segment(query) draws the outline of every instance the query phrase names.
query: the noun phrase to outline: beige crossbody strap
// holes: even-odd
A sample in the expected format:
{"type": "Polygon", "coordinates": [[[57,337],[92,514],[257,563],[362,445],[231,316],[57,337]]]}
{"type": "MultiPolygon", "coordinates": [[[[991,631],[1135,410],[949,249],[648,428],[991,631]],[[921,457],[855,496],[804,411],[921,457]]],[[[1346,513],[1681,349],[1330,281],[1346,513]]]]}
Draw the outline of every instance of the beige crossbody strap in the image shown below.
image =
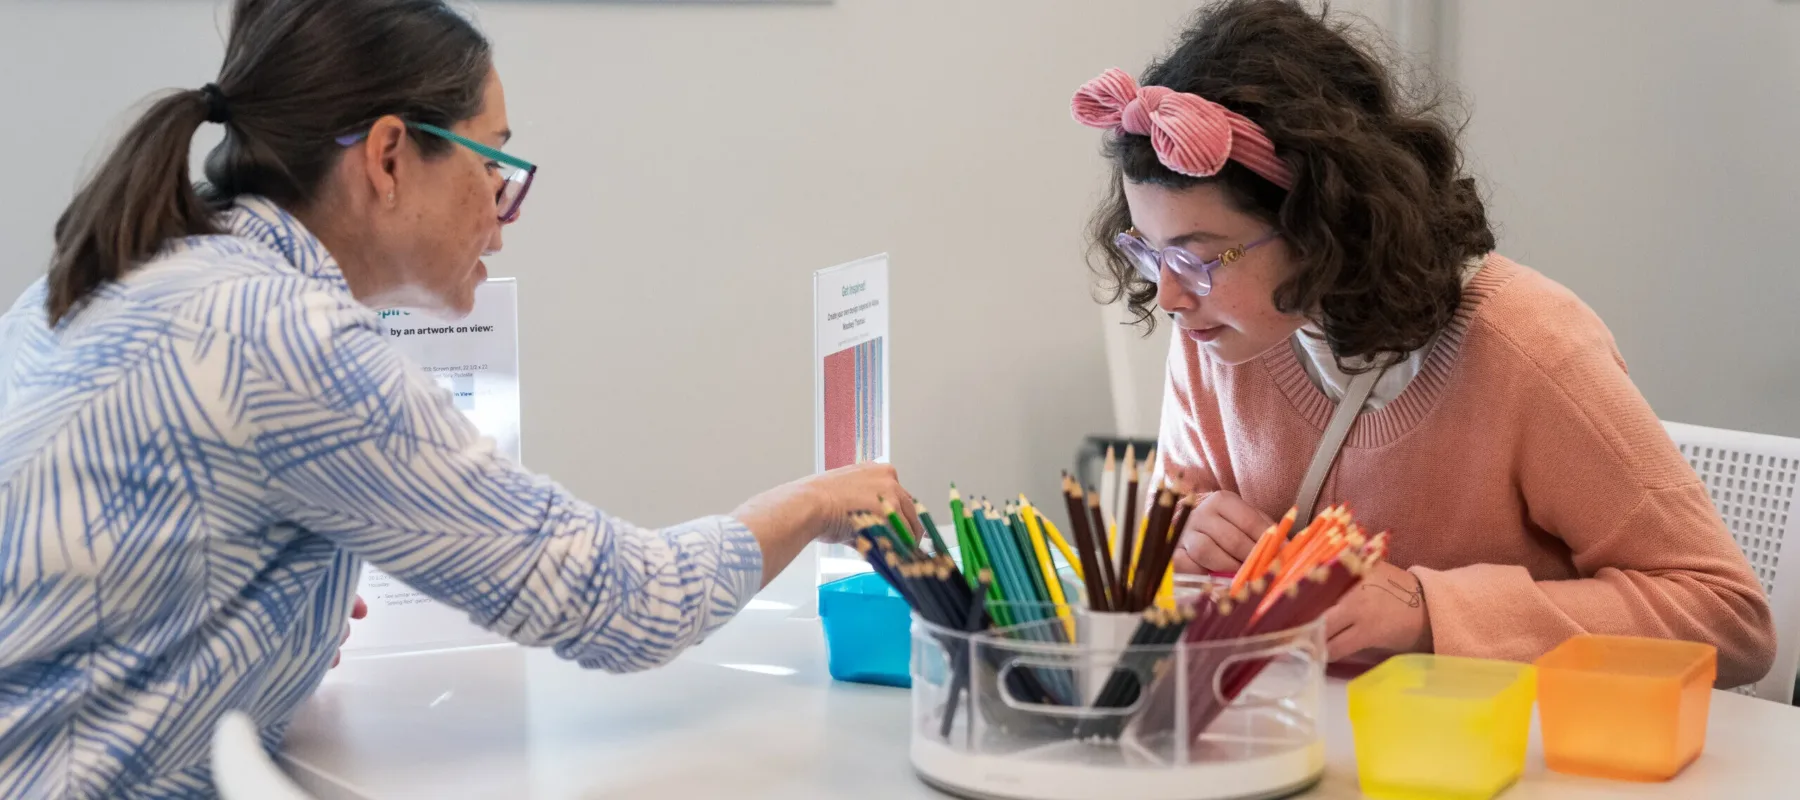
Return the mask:
{"type": "Polygon", "coordinates": [[[1297,518],[1292,530],[1295,534],[1306,527],[1312,520],[1320,491],[1340,451],[1343,442],[1376,383],[1386,368],[1370,370],[1355,376],[1346,388],[1345,395],[1338,404],[1321,440],[1300,488],[1296,502],[1297,518]]]}

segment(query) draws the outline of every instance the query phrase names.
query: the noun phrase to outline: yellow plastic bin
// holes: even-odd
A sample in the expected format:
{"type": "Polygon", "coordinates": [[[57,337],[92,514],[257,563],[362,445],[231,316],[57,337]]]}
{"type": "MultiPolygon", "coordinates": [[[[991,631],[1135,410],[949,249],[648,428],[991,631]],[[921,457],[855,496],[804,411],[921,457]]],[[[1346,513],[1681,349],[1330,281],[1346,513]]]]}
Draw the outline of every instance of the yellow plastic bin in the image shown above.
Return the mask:
{"type": "Polygon", "coordinates": [[[1523,773],[1535,692],[1535,672],[1530,664],[1432,655],[1403,655],[1393,657],[1348,683],[1348,704],[1354,735],[1359,778],[1364,795],[1381,800],[1488,800],[1509,787],[1523,773]]]}
{"type": "Polygon", "coordinates": [[[1709,645],[1675,640],[1585,635],[1573,637],[1537,661],[1540,685],[1540,717],[1547,767],[1558,772],[1620,780],[1659,781],[1671,779],[1702,753],[1713,685],[1716,678],[1716,649],[1709,645]]]}

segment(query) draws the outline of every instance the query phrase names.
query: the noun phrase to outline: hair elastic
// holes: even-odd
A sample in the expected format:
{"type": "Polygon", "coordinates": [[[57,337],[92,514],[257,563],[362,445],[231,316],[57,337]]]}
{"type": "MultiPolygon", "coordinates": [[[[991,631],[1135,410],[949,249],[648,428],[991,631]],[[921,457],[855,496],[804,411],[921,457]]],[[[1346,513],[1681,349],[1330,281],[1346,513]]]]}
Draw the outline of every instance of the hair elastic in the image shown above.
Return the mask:
{"type": "Polygon", "coordinates": [[[214,83],[208,83],[199,90],[207,105],[207,114],[205,121],[210,123],[225,124],[230,121],[230,109],[226,98],[221,89],[214,83]]]}

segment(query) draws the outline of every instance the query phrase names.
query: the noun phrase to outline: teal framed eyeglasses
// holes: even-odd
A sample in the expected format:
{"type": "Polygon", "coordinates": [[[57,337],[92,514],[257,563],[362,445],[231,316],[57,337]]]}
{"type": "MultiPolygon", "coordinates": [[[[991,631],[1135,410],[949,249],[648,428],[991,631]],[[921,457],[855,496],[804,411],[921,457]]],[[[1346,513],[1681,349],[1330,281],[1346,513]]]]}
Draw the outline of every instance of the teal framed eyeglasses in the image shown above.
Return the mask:
{"type": "MultiPolygon", "coordinates": [[[[463,146],[490,160],[490,166],[494,168],[508,168],[505,181],[496,197],[496,204],[499,222],[510,223],[517,220],[524,200],[533,182],[538,168],[534,164],[434,125],[408,121],[407,127],[463,146]]],[[[336,140],[339,145],[348,147],[355,144],[367,136],[366,132],[341,136],[336,140]]]]}

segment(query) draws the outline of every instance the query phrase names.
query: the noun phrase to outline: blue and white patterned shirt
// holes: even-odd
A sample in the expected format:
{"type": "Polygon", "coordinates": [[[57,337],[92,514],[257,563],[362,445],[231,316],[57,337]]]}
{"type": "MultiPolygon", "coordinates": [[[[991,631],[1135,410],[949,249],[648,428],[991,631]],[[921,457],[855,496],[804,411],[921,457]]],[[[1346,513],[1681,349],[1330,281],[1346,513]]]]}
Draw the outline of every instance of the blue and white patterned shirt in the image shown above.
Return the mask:
{"type": "Polygon", "coordinates": [[[247,197],[221,219],[228,235],[186,239],[99,292],[54,330],[46,327],[44,283],[34,284],[0,320],[0,798],[181,797],[211,795],[207,757],[210,732],[222,711],[241,708],[258,720],[272,749],[295,709],[320,683],[343,635],[362,558],[520,644],[548,646],[585,666],[625,672],[659,665],[730,619],[761,584],[762,551],[742,523],[715,516],[658,531],[636,527],[603,513],[497,453],[428,376],[397,354],[380,334],[378,314],[354,300],[335,261],[295,219],[264,200],[247,197]]]}

